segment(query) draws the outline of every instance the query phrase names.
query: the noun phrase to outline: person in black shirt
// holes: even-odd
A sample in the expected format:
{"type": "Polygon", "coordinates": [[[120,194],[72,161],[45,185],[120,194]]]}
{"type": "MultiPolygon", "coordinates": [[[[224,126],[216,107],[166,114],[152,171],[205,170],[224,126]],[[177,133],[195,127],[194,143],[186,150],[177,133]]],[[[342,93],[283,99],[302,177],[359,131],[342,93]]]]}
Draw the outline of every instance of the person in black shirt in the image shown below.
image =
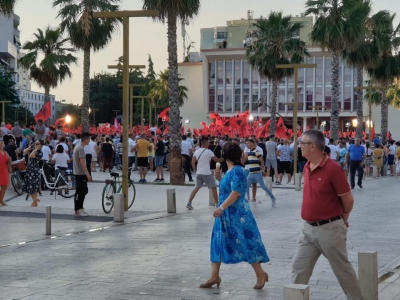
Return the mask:
{"type": "Polygon", "coordinates": [[[112,141],[111,143],[109,137],[107,137],[106,136],[105,141],[102,146],[102,150],[104,159],[103,168],[103,172],[105,172],[105,170],[108,166],[109,169],[109,172],[111,172],[112,168],[112,164],[113,148],[112,141]]]}
{"type": "Polygon", "coordinates": [[[165,144],[161,136],[162,135],[157,135],[157,143],[155,149],[155,164],[157,177],[155,181],[156,182],[164,182],[164,171],[163,164],[165,152],[165,144]]]}
{"type": "Polygon", "coordinates": [[[8,142],[7,146],[5,146],[4,150],[7,152],[10,157],[11,157],[12,161],[16,161],[17,159],[17,155],[18,149],[16,145],[15,144],[15,140],[13,139],[9,139],[8,142]]]}
{"type": "MultiPolygon", "coordinates": [[[[209,148],[214,154],[217,158],[221,158],[222,156],[222,149],[219,145],[219,142],[217,138],[214,139],[214,140],[209,147],[209,148]]],[[[211,160],[210,163],[210,170],[215,170],[216,168],[216,162],[213,160],[211,160]]]]}

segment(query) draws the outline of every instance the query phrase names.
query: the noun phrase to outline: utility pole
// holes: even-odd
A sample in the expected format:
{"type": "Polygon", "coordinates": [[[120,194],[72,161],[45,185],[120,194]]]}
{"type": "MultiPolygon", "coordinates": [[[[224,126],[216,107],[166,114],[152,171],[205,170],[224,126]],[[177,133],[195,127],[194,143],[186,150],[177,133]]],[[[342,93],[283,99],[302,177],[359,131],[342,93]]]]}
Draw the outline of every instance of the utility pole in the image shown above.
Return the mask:
{"type": "Polygon", "coordinates": [[[368,116],[369,120],[368,125],[369,134],[369,138],[370,144],[372,144],[371,135],[371,128],[373,127],[372,116],[372,90],[377,90],[386,88],[383,86],[358,86],[354,88],[355,92],[357,90],[368,90],[369,92],[368,106],[369,110],[368,116]]]}
{"type": "MultiPolygon", "coordinates": [[[[129,100],[129,19],[132,17],[155,17],[159,16],[159,12],[154,10],[149,10],[131,11],[123,10],[125,11],[101,12],[94,12],[93,15],[94,18],[122,18],[123,22],[123,74],[123,120],[128,120],[129,100]]],[[[123,150],[122,163],[123,167],[122,174],[122,192],[124,196],[124,210],[127,211],[128,209],[128,145],[128,126],[123,126],[123,141],[125,141],[123,144],[123,150]]]]}
{"type": "Polygon", "coordinates": [[[321,109],[325,109],[329,107],[326,106],[316,105],[310,107],[316,110],[316,121],[317,129],[320,130],[319,119],[319,112],[321,109]]]}
{"type": "Polygon", "coordinates": [[[21,110],[17,109],[13,109],[14,113],[14,122],[18,122],[17,121],[18,112],[21,110]]]}
{"type": "Polygon", "coordinates": [[[297,125],[298,103],[298,69],[303,68],[316,68],[318,64],[280,64],[276,65],[277,70],[278,69],[294,69],[294,93],[293,114],[293,124],[294,138],[293,165],[294,174],[298,173],[297,172],[297,143],[298,139],[297,134],[297,125]]]}
{"type": "Polygon", "coordinates": [[[5,104],[12,103],[12,101],[0,101],[0,102],[2,105],[2,122],[6,123],[5,122],[5,104]]]}
{"type": "Polygon", "coordinates": [[[94,127],[96,123],[95,122],[95,114],[97,110],[100,110],[96,108],[89,108],[89,115],[93,110],[93,121],[94,127]]]}

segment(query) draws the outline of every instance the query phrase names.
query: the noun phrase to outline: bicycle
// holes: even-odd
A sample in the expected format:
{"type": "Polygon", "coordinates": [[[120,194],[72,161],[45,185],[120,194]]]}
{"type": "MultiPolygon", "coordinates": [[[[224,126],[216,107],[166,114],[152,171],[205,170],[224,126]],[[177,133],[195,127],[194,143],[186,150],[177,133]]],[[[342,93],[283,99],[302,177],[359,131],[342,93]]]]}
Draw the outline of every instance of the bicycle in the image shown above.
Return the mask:
{"type": "MultiPolygon", "coordinates": [[[[110,175],[112,178],[112,180],[105,180],[105,185],[103,189],[102,196],[102,203],[103,211],[107,214],[109,214],[113,208],[114,204],[113,199],[114,201],[114,193],[120,193],[122,189],[122,184],[119,173],[111,172],[110,175]]],[[[136,194],[136,190],[133,181],[129,179],[128,184],[128,196],[131,191],[133,195],[130,202],[128,198],[128,210],[133,205],[135,198],[136,194]]]]}
{"type": "MultiPolygon", "coordinates": [[[[41,169],[41,175],[43,176],[44,182],[47,188],[51,191],[51,196],[55,190],[57,193],[64,198],[71,198],[75,196],[76,190],[76,180],[74,174],[67,173],[67,169],[65,168],[58,167],[58,174],[56,174],[56,179],[50,175],[50,183],[43,168],[48,167],[55,169],[51,164],[44,163],[41,169]]],[[[55,194],[55,198],[56,196],[57,194],[55,194]]]]}
{"type": "Polygon", "coordinates": [[[25,172],[26,167],[24,159],[23,159],[13,162],[12,165],[11,182],[13,187],[15,191],[18,195],[22,195],[24,193],[23,188],[23,181],[21,176],[21,172],[25,172]]]}

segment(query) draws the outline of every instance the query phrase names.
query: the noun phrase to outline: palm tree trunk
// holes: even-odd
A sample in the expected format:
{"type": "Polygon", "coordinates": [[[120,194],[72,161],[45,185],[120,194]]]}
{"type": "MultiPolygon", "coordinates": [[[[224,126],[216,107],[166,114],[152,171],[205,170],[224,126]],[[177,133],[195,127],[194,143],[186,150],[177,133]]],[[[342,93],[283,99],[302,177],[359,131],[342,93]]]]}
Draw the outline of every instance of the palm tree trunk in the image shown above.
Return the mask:
{"type": "Polygon", "coordinates": [[[340,87],[339,80],[339,55],[338,51],[332,51],[332,60],[331,67],[332,65],[331,92],[332,96],[331,105],[331,114],[330,135],[336,141],[339,137],[339,85],[340,87]]]}
{"type": "MultiPolygon", "coordinates": [[[[48,102],[49,100],[50,102],[50,87],[48,86],[45,87],[44,99],[44,103],[48,102]]],[[[43,122],[45,122],[48,120],[43,120],[43,122]]]]}
{"type": "MultiPolygon", "coordinates": [[[[357,120],[358,120],[356,132],[356,137],[362,139],[363,137],[363,92],[360,88],[357,91],[357,120]]],[[[357,86],[363,86],[363,68],[358,67],[357,70],[357,86]]]]}
{"type": "Polygon", "coordinates": [[[271,112],[270,123],[270,130],[269,134],[272,135],[274,135],[276,131],[276,113],[277,107],[278,95],[279,81],[277,80],[273,80],[272,91],[272,101],[270,107],[271,112]]]}
{"type": "Polygon", "coordinates": [[[179,102],[179,89],[178,74],[177,51],[177,15],[170,10],[168,13],[168,54],[169,76],[168,82],[169,88],[170,119],[171,145],[170,149],[171,157],[169,168],[170,168],[170,183],[174,185],[184,185],[184,175],[182,169],[181,140],[181,136],[179,102]]]}
{"type": "Polygon", "coordinates": [[[83,96],[81,110],[81,112],[82,132],[89,132],[89,106],[90,102],[89,98],[90,86],[90,47],[86,46],[84,50],[83,70],[83,96]]]}
{"type": "Polygon", "coordinates": [[[388,86],[385,87],[385,88],[381,90],[381,135],[382,143],[386,143],[387,139],[386,137],[388,130],[388,103],[387,94],[388,86]]]}

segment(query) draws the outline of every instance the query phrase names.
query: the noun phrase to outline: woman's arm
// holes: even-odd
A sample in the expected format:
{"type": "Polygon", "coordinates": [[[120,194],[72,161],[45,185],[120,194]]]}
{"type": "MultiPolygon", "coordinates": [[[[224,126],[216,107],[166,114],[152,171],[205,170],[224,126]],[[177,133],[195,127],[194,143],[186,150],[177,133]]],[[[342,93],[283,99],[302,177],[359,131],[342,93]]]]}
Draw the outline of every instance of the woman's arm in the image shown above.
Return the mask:
{"type": "Polygon", "coordinates": [[[228,197],[224,202],[224,203],[219,206],[214,212],[213,215],[215,217],[220,217],[225,209],[226,209],[234,203],[240,196],[240,192],[234,191],[232,191],[228,197]]]}

